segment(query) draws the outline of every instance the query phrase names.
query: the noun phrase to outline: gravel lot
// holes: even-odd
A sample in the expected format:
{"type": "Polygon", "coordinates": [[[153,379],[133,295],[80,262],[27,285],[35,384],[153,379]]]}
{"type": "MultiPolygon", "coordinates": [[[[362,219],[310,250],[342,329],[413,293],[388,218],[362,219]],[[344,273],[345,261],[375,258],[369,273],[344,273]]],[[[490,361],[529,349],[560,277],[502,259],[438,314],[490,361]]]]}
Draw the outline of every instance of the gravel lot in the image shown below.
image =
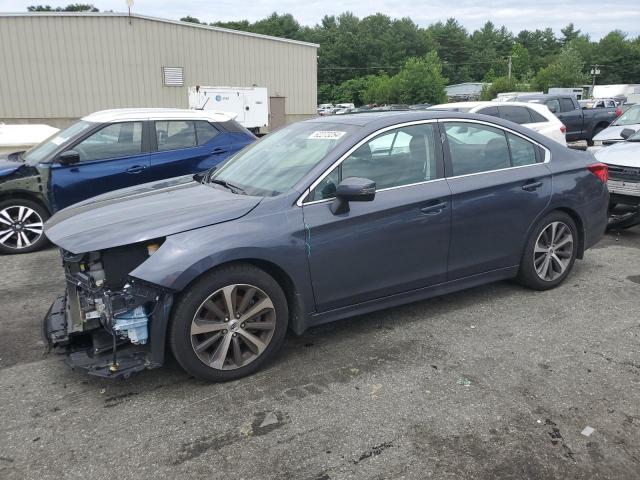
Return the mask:
{"type": "Polygon", "coordinates": [[[1,257],[0,296],[0,479],[90,479],[229,478],[240,479],[445,478],[604,478],[627,479],[640,477],[640,227],[617,236],[609,235],[577,265],[564,286],[546,293],[527,291],[507,281],[313,329],[301,337],[290,336],[281,355],[265,370],[249,378],[226,384],[206,384],[188,377],[175,364],[116,382],[97,379],[69,370],[58,355],[44,356],[39,334],[40,320],[64,283],[56,249],[22,256],[1,257]],[[588,425],[595,430],[588,438],[580,433],[588,425]]]}

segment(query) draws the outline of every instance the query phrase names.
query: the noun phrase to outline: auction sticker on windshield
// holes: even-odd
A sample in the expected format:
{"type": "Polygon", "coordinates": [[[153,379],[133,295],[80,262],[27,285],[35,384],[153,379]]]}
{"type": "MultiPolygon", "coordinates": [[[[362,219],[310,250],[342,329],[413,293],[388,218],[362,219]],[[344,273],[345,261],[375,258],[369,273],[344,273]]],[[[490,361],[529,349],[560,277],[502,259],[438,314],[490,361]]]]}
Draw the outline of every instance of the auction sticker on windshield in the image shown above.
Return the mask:
{"type": "Polygon", "coordinates": [[[332,140],[336,140],[341,138],[347,133],[343,131],[339,131],[332,130],[328,131],[316,131],[309,135],[308,139],[332,140]]]}

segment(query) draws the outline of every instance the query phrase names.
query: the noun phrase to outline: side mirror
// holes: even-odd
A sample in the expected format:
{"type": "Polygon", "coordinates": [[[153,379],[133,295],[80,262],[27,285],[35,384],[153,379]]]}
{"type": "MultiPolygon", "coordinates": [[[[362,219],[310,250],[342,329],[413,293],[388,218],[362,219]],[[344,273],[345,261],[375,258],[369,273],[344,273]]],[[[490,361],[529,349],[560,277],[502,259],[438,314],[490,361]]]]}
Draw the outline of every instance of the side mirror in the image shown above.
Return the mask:
{"type": "Polygon", "coordinates": [[[346,213],[349,211],[349,202],[354,201],[371,201],[375,199],[376,184],[373,180],[356,177],[350,177],[345,179],[337,186],[335,198],[330,208],[332,213],[335,215],[346,213]]]}
{"type": "Polygon", "coordinates": [[[80,162],[80,157],[78,152],[74,150],[69,150],[62,153],[58,156],[58,160],[60,164],[67,165],[74,164],[80,162]]]}
{"type": "Polygon", "coordinates": [[[620,132],[620,136],[624,139],[626,140],[627,139],[636,133],[636,131],[627,127],[620,132]]]}

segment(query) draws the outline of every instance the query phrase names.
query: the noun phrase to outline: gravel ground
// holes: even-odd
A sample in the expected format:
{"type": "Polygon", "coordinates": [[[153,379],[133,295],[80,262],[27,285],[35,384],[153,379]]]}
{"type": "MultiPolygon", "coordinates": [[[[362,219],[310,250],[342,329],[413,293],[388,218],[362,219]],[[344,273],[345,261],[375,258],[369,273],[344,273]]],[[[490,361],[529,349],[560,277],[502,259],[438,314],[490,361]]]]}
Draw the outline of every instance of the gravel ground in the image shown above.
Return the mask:
{"type": "Polygon", "coordinates": [[[70,371],[58,355],[44,356],[39,334],[40,319],[64,285],[57,252],[53,249],[22,256],[1,257],[0,298],[0,479],[156,479],[160,478],[309,479],[322,480],[352,478],[375,479],[611,478],[640,479],[640,227],[618,236],[608,235],[578,263],[565,285],[546,293],[528,291],[506,281],[313,329],[301,337],[290,335],[282,353],[267,369],[251,377],[227,384],[207,384],[188,377],[171,361],[167,367],[139,374],[125,381],[105,381],[70,371]],[[587,425],[595,430],[589,437],[580,433],[587,425]]]}

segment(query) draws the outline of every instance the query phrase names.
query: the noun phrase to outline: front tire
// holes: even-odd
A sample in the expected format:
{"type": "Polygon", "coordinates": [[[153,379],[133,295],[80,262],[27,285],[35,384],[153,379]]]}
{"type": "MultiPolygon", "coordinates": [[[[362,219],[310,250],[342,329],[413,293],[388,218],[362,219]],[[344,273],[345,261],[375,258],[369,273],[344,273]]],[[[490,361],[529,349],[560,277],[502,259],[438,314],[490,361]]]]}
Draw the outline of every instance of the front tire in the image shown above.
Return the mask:
{"type": "Polygon", "coordinates": [[[555,287],[562,283],[569,274],[574,264],[577,252],[579,238],[575,223],[570,216],[565,213],[557,211],[545,216],[534,228],[525,247],[521,261],[517,279],[524,286],[537,290],[547,290],[555,287]]]}
{"type": "Polygon", "coordinates": [[[288,308],[285,295],[278,283],[264,271],[246,263],[216,268],[188,287],[176,304],[170,328],[169,339],[174,356],[185,371],[194,376],[205,380],[218,382],[238,379],[258,370],[275,355],[284,341],[288,322],[288,308]]]}
{"type": "Polygon", "coordinates": [[[24,199],[11,199],[0,202],[0,254],[14,254],[27,253],[39,250],[49,243],[44,233],[44,222],[50,217],[49,213],[43,206],[36,202],[24,199]]]}

